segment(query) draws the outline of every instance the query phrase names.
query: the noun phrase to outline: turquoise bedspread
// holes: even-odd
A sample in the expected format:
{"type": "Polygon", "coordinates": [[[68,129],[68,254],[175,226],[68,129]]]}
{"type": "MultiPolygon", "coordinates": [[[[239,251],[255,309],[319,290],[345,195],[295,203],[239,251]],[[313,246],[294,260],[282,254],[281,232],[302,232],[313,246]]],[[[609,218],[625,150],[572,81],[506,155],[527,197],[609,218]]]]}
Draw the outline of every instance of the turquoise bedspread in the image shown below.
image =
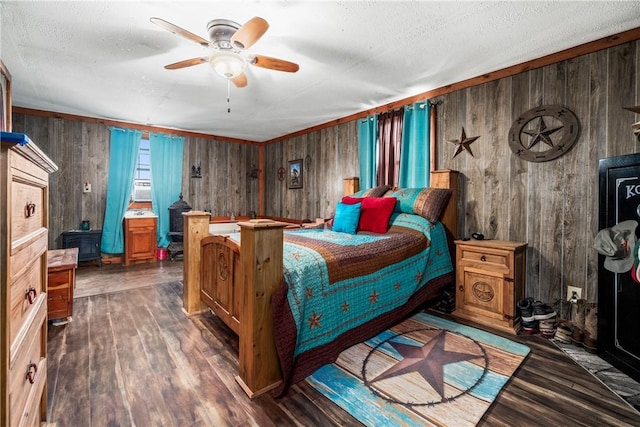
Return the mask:
{"type": "Polygon", "coordinates": [[[294,356],[328,342],[350,329],[405,303],[411,295],[430,280],[453,271],[444,228],[440,223],[431,224],[421,216],[395,213],[390,220],[391,230],[384,235],[359,233],[355,235],[332,231],[328,229],[289,231],[285,232],[284,258],[284,278],[288,285],[288,301],[296,324],[297,334],[297,344],[294,356]]]}

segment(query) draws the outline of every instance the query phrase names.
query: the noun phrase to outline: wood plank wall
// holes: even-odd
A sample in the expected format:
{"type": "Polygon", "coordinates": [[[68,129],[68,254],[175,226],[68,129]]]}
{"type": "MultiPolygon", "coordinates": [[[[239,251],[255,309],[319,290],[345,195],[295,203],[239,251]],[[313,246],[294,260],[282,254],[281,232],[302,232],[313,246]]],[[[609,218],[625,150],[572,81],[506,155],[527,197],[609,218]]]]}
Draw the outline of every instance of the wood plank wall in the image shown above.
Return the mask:
{"type": "MultiPolygon", "coordinates": [[[[564,297],[567,285],[584,288],[583,296],[590,300],[597,299],[597,254],[592,246],[598,225],[598,159],[638,152],[638,143],[631,131],[631,125],[640,118],[622,107],[640,105],[640,41],[634,41],[490,82],[447,93],[433,100],[438,102],[436,167],[459,170],[461,174],[459,235],[466,236],[478,230],[490,238],[527,242],[527,294],[550,303],[564,297]],[[561,104],[573,110],[582,125],[579,140],[572,150],[558,159],[543,163],[523,162],[512,154],[507,141],[508,132],[515,118],[531,108],[549,104],[561,104]],[[463,126],[468,136],[481,136],[472,146],[474,157],[465,152],[453,159],[454,147],[448,140],[459,139],[463,126]]],[[[342,179],[359,174],[356,120],[274,142],[264,148],[264,206],[266,215],[299,219],[333,216],[336,202],[342,197],[342,179]],[[287,169],[289,160],[304,159],[304,188],[290,190],[276,177],[279,166],[287,169]]],[[[14,114],[14,131],[27,133],[61,168],[52,176],[51,219],[53,241],[63,230],[79,227],[80,221],[86,219],[99,226],[103,217],[107,166],[104,153],[108,153],[108,129],[103,125],[14,114]],[[82,194],[81,184],[88,179],[92,184],[92,194],[82,194]]],[[[244,214],[258,210],[258,182],[247,178],[248,168],[259,163],[259,148],[253,145],[233,144],[204,138],[186,137],[183,189],[185,200],[196,209],[210,209],[214,215],[244,214]],[[188,178],[192,164],[201,165],[204,178],[197,180],[188,178]]]]}
{"type": "Polygon", "coordinates": [[[333,216],[336,204],[343,195],[343,178],[358,176],[359,171],[358,162],[357,121],[352,121],[329,128],[319,130],[277,143],[270,144],[265,147],[265,214],[271,216],[301,219],[329,218],[333,216]],[[287,180],[279,181],[277,171],[281,167],[288,171],[288,161],[303,158],[303,189],[287,189],[287,180]]]}
{"type": "Polygon", "coordinates": [[[490,238],[527,242],[527,294],[543,301],[552,302],[565,297],[567,285],[584,288],[583,296],[590,300],[597,300],[597,253],[593,248],[593,241],[598,230],[598,159],[637,152],[638,146],[630,127],[640,117],[622,108],[638,105],[640,96],[640,42],[636,41],[448,94],[438,98],[443,103],[438,107],[437,166],[459,170],[463,178],[459,231],[465,237],[478,230],[490,238]],[[555,160],[539,163],[522,161],[511,152],[507,138],[514,119],[535,106],[559,104],[571,109],[579,119],[581,128],[578,141],[571,151],[555,160]],[[455,147],[447,141],[459,139],[463,126],[468,136],[481,136],[472,146],[474,157],[465,152],[453,159],[455,147]]]}
{"type": "Polygon", "coordinates": [[[259,168],[258,145],[230,143],[211,139],[192,137],[185,137],[183,169],[183,191],[184,199],[196,210],[210,210],[213,216],[249,215],[251,211],[258,212],[258,187],[259,181],[250,177],[250,170],[259,168]],[[201,166],[202,178],[190,178],[192,165],[201,166]]]}
{"type": "MultiPolygon", "coordinates": [[[[598,230],[598,159],[607,157],[638,152],[638,144],[630,128],[640,117],[622,108],[640,104],[640,41],[635,41],[472,87],[451,92],[431,100],[440,102],[437,113],[436,167],[460,171],[459,236],[468,236],[478,230],[488,238],[527,242],[527,295],[551,303],[565,297],[567,285],[583,288],[583,297],[595,301],[597,297],[597,253],[592,246],[598,230]],[[581,127],[579,140],[570,152],[551,162],[533,163],[520,160],[510,150],[507,137],[514,120],[533,106],[562,104],[577,114],[581,127]],[[468,137],[481,136],[472,146],[474,157],[465,152],[452,159],[456,147],[448,141],[460,138],[463,126],[468,137]]],[[[358,174],[356,120],[331,128],[281,141],[266,147],[265,206],[268,215],[298,217],[331,216],[342,193],[342,178],[358,174]],[[321,159],[308,188],[305,174],[305,190],[289,190],[275,179],[275,170],[281,165],[286,168],[288,160],[303,157],[312,152],[321,159]],[[322,151],[317,149],[318,141],[322,141],[322,151]]]]}
{"type": "MultiPolygon", "coordinates": [[[[79,228],[82,220],[89,220],[92,228],[102,229],[106,200],[110,131],[104,124],[88,121],[22,114],[13,114],[13,131],[26,133],[58,166],[59,170],[50,176],[50,220],[49,249],[61,248],[61,232],[79,228]],[[92,193],[83,193],[83,182],[91,182],[92,193]]],[[[211,139],[185,136],[182,189],[184,200],[197,210],[210,209],[213,216],[248,215],[251,210],[258,212],[258,180],[249,178],[248,173],[254,165],[258,167],[258,147],[254,145],[223,142],[211,139]],[[202,179],[191,179],[191,165],[201,166],[202,179]]]]}

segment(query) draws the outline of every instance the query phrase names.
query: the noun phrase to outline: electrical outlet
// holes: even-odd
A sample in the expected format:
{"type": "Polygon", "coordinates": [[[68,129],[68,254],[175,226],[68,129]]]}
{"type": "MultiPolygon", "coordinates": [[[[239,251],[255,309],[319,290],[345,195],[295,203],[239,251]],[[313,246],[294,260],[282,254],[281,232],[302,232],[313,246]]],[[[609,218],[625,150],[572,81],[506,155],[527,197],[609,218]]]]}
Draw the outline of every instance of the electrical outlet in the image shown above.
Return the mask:
{"type": "Polygon", "coordinates": [[[567,288],[567,296],[566,300],[568,301],[572,301],[572,302],[578,299],[582,298],[582,289],[577,287],[569,286],[567,288]],[[574,294],[575,292],[575,296],[574,298],[574,294]]]}

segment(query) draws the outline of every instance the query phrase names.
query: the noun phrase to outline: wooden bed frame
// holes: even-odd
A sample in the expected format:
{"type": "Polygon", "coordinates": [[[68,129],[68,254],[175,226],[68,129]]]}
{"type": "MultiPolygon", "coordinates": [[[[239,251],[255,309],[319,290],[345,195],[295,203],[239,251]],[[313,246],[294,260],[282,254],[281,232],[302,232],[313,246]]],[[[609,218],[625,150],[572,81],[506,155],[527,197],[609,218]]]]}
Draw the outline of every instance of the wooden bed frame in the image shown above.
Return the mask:
{"type": "MultiPolygon", "coordinates": [[[[196,211],[184,213],[184,228],[187,232],[184,241],[183,310],[189,315],[196,314],[209,308],[239,336],[239,373],[236,380],[251,398],[277,388],[281,381],[279,361],[274,341],[270,301],[272,294],[281,283],[283,267],[283,229],[291,224],[265,219],[236,223],[240,228],[242,249],[225,235],[209,235],[210,213],[196,211]]],[[[453,249],[453,241],[457,236],[458,172],[449,170],[431,171],[431,187],[452,189],[453,193],[441,220],[447,231],[450,249],[453,249]]],[[[456,250],[451,250],[452,258],[456,250]]]]}

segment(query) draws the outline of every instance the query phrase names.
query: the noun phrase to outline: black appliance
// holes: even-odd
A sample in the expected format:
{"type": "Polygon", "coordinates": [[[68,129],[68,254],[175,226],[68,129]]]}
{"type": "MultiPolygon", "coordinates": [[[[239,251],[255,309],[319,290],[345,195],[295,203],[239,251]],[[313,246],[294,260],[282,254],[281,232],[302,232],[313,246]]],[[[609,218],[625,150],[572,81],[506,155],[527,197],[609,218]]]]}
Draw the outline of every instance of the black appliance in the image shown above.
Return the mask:
{"type": "Polygon", "coordinates": [[[167,249],[169,255],[169,259],[172,261],[178,256],[183,255],[183,232],[184,224],[183,213],[192,210],[191,206],[183,200],[183,196],[181,192],[178,201],[175,202],[168,208],[169,212],[169,228],[168,237],[170,243],[167,249]]]}
{"type": "MultiPolygon", "coordinates": [[[[622,273],[614,273],[604,268],[604,256],[599,256],[598,269],[598,342],[599,354],[606,360],[640,382],[640,342],[637,331],[640,320],[640,284],[634,281],[630,272],[622,273]]],[[[599,230],[611,227],[625,220],[634,220],[640,223],[640,153],[601,159],[599,163],[599,230]]],[[[636,235],[640,230],[640,225],[636,230],[636,235]]]]}
{"type": "Polygon", "coordinates": [[[62,248],[79,248],[78,257],[79,262],[96,260],[98,267],[102,267],[101,256],[101,240],[102,230],[71,230],[62,233],[62,248]]]}

